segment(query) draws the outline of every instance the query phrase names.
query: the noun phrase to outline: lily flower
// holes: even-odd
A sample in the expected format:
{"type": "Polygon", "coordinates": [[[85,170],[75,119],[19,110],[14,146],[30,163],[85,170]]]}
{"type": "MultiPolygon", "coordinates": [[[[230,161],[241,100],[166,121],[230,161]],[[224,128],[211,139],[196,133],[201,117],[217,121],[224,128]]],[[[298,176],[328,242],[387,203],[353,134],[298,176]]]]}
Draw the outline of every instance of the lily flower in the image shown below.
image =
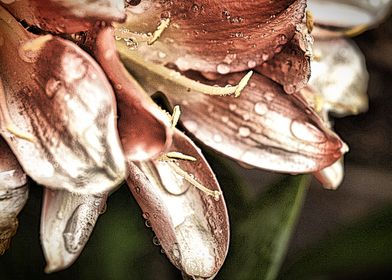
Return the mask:
{"type": "MultiPolygon", "coordinates": [[[[228,216],[221,189],[211,169],[200,151],[189,138],[175,127],[179,117],[179,104],[182,110],[181,121],[188,132],[215,150],[243,163],[256,167],[280,172],[297,173],[317,172],[337,161],[348,148],[320,117],[299,91],[306,86],[309,77],[312,38],[304,22],[306,0],[250,1],[154,1],[127,1],[127,7],[120,1],[52,1],[33,0],[29,1],[2,1],[0,8],[0,113],[0,132],[23,170],[15,162],[0,162],[0,175],[10,170],[17,170],[17,183],[6,181],[3,188],[12,190],[25,184],[23,171],[37,183],[45,187],[41,224],[41,240],[49,272],[66,268],[76,260],[88,239],[109,195],[125,179],[170,261],[186,275],[196,278],[213,278],[222,266],[228,250],[229,232],[228,216]],[[150,96],[158,92],[164,93],[174,112],[170,115],[153,102],[150,96]]],[[[13,222],[27,195],[11,196],[18,201],[18,208],[0,218],[13,222]]],[[[7,243],[16,228],[7,224],[12,233],[7,235],[7,243]]],[[[7,146],[1,153],[12,158],[7,146]]]]}

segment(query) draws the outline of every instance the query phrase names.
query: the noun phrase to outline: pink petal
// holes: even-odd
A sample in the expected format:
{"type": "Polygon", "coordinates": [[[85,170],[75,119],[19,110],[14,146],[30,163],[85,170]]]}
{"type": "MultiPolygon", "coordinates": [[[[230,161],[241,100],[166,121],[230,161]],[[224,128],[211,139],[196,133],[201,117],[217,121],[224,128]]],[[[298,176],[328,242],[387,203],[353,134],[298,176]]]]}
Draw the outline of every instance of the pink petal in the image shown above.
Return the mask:
{"type": "Polygon", "coordinates": [[[244,1],[207,1],[203,0],[198,2],[177,0],[164,2],[156,0],[143,1],[137,6],[127,8],[127,22],[118,31],[125,30],[131,32],[140,32],[145,33],[154,31],[161,19],[170,18],[170,25],[162,34],[159,40],[151,45],[141,42],[137,45],[137,50],[144,57],[149,60],[165,64],[172,61],[183,71],[190,69],[206,72],[218,72],[222,74],[252,68],[273,57],[294,35],[296,27],[303,19],[305,6],[305,0],[279,0],[271,1],[267,0],[257,1],[248,0],[244,1]]]}
{"type": "Polygon", "coordinates": [[[256,71],[268,77],[283,86],[285,91],[291,94],[303,88],[307,83],[310,76],[310,56],[312,52],[311,43],[314,41],[305,28],[296,31],[295,35],[291,41],[283,48],[281,52],[274,56],[274,58],[265,62],[260,66],[256,68],[256,71]]]}
{"type": "Polygon", "coordinates": [[[24,206],[28,197],[28,189],[26,176],[9,148],[2,138],[0,136],[0,255],[2,255],[8,248],[10,244],[12,236],[15,235],[18,225],[17,216],[24,206]]]}
{"type": "Polygon", "coordinates": [[[65,1],[57,0],[32,0],[28,1],[12,1],[9,5],[4,5],[17,19],[24,20],[30,25],[34,25],[46,31],[58,33],[74,33],[88,30],[98,21],[121,21],[125,20],[125,16],[124,5],[122,1],[112,0],[95,0],[91,1],[83,0],[69,0],[65,1]]]}
{"type": "Polygon", "coordinates": [[[67,191],[51,190],[45,188],[43,205],[41,217],[41,241],[47,265],[45,271],[48,273],[64,269],[70,266],[78,257],[88,240],[92,232],[99,215],[105,207],[107,194],[84,195],[73,193],[67,191]]]}
{"type": "Polygon", "coordinates": [[[0,58],[0,101],[2,117],[0,127],[0,132],[12,149],[26,173],[38,183],[53,188],[86,193],[105,192],[117,186],[125,176],[125,160],[121,149],[116,127],[116,116],[115,99],[110,85],[101,69],[93,59],[73,43],[50,35],[38,37],[28,33],[0,6],[0,29],[3,42],[0,58]]]}
{"type": "MultiPolygon", "coordinates": [[[[227,254],[229,238],[229,225],[226,207],[222,196],[217,200],[194,187],[174,170],[168,162],[160,161],[150,161],[152,162],[135,163],[129,162],[129,175],[127,182],[134,196],[142,209],[147,224],[151,225],[161,245],[171,262],[185,274],[197,278],[209,278],[214,276],[222,265],[227,254]]],[[[196,158],[195,162],[179,160],[175,164],[188,173],[200,183],[211,190],[221,192],[220,188],[216,179],[208,164],[196,146],[183,134],[176,130],[170,150],[192,156],[196,158]]]]}
{"type": "MultiPolygon", "coordinates": [[[[320,119],[301,97],[296,94],[288,95],[283,92],[282,88],[273,82],[259,75],[254,74],[248,85],[243,91],[240,97],[212,97],[173,87],[167,87],[166,93],[172,104],[180,104],[183,112],[181,119],[185,127],[199,139],[207,145],[224,154],[249,165],[265,169],[284,172],[297,173],[316,171],[332,164],[346,151],[346,145],[331,131],[326,127],[320,119]]],[[[238,81],[242,75],[236,74],[226,76],[216,83],[222,85],[238,81]]]]}
{"type": "Polygon", "coordinates": [[[119,59],[115,45],[112,29],[108,28],[98,33],[94,52],[97,58],[113,85],[116,91],[119,113],[119,122],[118,127],[122,144],[128,160],[135,161],[147,160],[156,157],[170,145],[172,133],[171,126],[168,116],[158,107],[144,91],[143,89],[127,71],[119,59]]]}

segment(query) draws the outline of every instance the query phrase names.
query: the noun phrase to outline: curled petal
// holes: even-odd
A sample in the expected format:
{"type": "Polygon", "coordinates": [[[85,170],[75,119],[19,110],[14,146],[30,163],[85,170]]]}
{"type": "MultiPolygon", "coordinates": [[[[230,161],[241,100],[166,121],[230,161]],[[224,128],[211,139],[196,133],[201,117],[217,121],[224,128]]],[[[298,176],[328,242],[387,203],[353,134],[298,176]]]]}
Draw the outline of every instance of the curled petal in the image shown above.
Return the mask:
{"type": "Polygon", "coordinates": [[[222,265],[227,254],[229,238],[229,225],[226,207],[222,195],[217,200],[191,185],[187,179],[176,171],[179,168],[190,174],[191,178],[213,191],[220,193],[220,188],[217,181],[208,164],[200,152],[188,138],[176,130],[171,149],[194,157],[196,161],[179,160],[175,162],[165,161],[154,161],[139,163],[128,162],[129,174],[127,181],[133,194],[143,211],[143,215],[154,231],[170,261],[185,274],[197,279],[212,278],[218,271],[222,265]]]}
{"type": "Polygon", "coordinates": [[[67,268],[77,259],[88,240],[100,213],[105,209],[107,194],[83,195],[61,190],[52,190],[45,188],[43,205],[41,217],[41,241],[47,265],[45,271],[48,273],[67,268]]]}
{"type": "Polygon", "coordinates": [[[363,112],[367,110],[368,106],[367,88],[368,82],[368,74],[366,70],[365,60],[363,55],[357,46],[351,40],[345,39],[326,40],[315,40],[314,49],[315,59],[311,62],[312,72],[309,85],[316,93],[321,98],[320,102],[324,110],[333,112],[342,116],[363,112]]]}
{"type": "Polygon", "coordinates": [[[0,136],[0,256],[8,249],[12,237],[16,232],[18,225],[17,216],[24,206],[28,197],[28,189],[26,176],[9,148],[2,138],[0,136]]]}
{"type": "Polygon", "coordinates": [[[91,1],[83,0],[69,0],[65,1],[61,0],[32,0],[28,1],[8,1],[12,3],[4,5],[17,19],[24,20],[30,25],[34,25],[46,31],[58,33],[74,33],[87,30],[94,26],[97,21],[125,21],[125,11],[123,1],[113,0],[95,0],[91,1]]]}
{"type": "Polygon", "coordinates": [[[256,68],[258,72],[268,77],[283,86],[285,91],[291,94],[303,88],[307,83],[310,76],[310,60],[312,53],[312,47],[313,39],[308,32],[306,28],[303,27],[296,31],[295,35],[291,41],[283,48],[281,52],[274,56],[274,58],[265,62],[260,66],[256,68]]]}
{"type": "Polygon", "coordinates": [[[336,190],[342,182],[344,177],[344,166],[343,159],[341,159],[332,164],[332,165],[325,168],[319,171],[314,173],[314,175],[317,179],[323,186],[323,187],[327,189],[336,190]]]}
{"type": "Polygon", "coordinates": [[[314,14],[315,29],[314,35],[317,37],[331,37],[345,35],[351,36],[356,35],[377,24],[386,16],[389,14],[392,5],[392,1],[388,0],[379,1],[357,0],[308,0],[308,9],[314,14]]]}
{"type": "Polygon", "coordinates": [[[242,1],[208,1],[204,0],[195,2],[178,0],[170,1],[147,0],[142,2],[137,6],[127,8],[127,22],[116,30],[118,36],[127,39],[126,43],[133,49],[137,49],[146,59],[164,64],[171,62],[176,64],[178,68],[184,71],[190,69],[206,72],[216,72],[223,74],[252,68],[273,57],[294,35],[297,24],[301,22],[304,15],[305,0],[279,0],[271,1],[267,0],[255,1],[250,0],[242,1]],[[167,28],[161,32],[159,39],[152,43],[145,39],[149,32],[154,32],[161,21],[166,22],[167,28]]]}
{"type": "Polygon", "coordinates": [[[117,186],[125,176],[125,160],[121,149],[116,127],[116,116],[115,99],[110,85],[101,69],[93,59],[71,42],[50,35],[34,37],[26,32],[4,9],[0,7],[0,36],[4,39],[0,59],[0,101],[1,119],[0,132],[10,146],[26,173],[38,183],[48,187],[86,193],[105,192],[117,186]]]}
{"type": "Polygon", "coordinates": [[[99,32],[95,41],[95,55],[115,88],[118,105],[119,115],[119,120],[118,127],[122,144],[128,161],[141,161],[156,157],[170,145],[172,135],[172,131],[168,116],[156,105],[135,80],[127,71],[119,59],[115,45],[112,29],[108,28],[99,32]]]}

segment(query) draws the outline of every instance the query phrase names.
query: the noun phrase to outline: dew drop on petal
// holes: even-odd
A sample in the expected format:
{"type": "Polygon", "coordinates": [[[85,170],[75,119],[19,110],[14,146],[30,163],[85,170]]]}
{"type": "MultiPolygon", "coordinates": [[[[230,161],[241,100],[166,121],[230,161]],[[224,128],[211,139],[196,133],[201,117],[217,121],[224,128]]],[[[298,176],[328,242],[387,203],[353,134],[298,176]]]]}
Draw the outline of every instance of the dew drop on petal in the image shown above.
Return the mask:
{"type": "Polygon", "coordinates": [[[223,142],[222,141],[222,136],[220,134],[216,134],[213,136],[213,140],[217,143],[223,142]]]}
{"type": "Polygon", "coordinates": [[[313,125],[309,123],[297,120],[293,120],[291,123],[290,128],[291,133],[298,139],[306,142],[317,143],[322,143],[326,141],[326,137],[323,132],[318,129],[313,125]]]}
{"type": "Polygon", "coordinates": [[[237,105],[233,103],[228,105],[230,106],[229,107],[230,111],[235,111],[237,109],[237,105]]]}
{"type": "Polygon", "coordinates": [[[242,126],[242,127],[239,128],[238,134],[242,137],[246,137],[250,136],[251,132],[249,128],[247,127],[242,126]]]}
{"type": "Polygon", "coordinates": [[[191,120],[187,120],[185,121],[184,122],[184,126],[191,132],[195,132],[198,128],[198,126],[196,122],[191,120]]]}
{"type": "Polygon", "coordinates": [[[220,64],[218,64],[216,69],[219,74],[228,74],[230,71],[230,66],[228,64],[222,63],[220,64]]]}
{"type": "Polygon", "coordinates": [[[255,104],[254,108],[255,112],[259,115],[263,115],[267,113],[268,111],[268,107],[265,103],[259,102],[255,104]]]}
{"type": "Polygon", "coordinates": [[[256,65],[256,61],[252,60],[249,60],[247,64],[248,68],[254,68],[257,64],[256,65]]]}

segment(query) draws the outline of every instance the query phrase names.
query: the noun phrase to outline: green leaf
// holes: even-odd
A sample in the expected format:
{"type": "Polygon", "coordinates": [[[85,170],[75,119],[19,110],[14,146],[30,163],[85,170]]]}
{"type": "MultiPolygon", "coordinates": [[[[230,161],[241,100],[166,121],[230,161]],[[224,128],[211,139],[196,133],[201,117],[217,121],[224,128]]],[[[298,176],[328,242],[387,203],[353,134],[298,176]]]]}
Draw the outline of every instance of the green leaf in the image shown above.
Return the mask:
{"type": "Polygon", "coordinates": [[[309,176],[289,176],[271,188],[257,201],[255,206],[250,215],[241,221],[233,221],[234,225],[231,251],[228,258],[223,272],[219,275],[223,279],[262,279],[271,280],[276,278],[285,255],[289,241],[298,218],[309,184],[309,176]]]}
{"type": "MultiPolygon", "coordinates": [[[[298,257],[289,265],[282,276],[282,279],[316,279],[322,276],[330,276],[339,274],[341,279],[356,279],[367,273],[377,273],[384,271],[390,271],[390,266],[392,258],[392,204],[385,208],[376,212],[370,214],[366,217],[331,233],[324,239],[313,246],[298,253],[298,257]]],[[[370,279],[376,279],[379,277],[367,277],[370,279]]]]}

